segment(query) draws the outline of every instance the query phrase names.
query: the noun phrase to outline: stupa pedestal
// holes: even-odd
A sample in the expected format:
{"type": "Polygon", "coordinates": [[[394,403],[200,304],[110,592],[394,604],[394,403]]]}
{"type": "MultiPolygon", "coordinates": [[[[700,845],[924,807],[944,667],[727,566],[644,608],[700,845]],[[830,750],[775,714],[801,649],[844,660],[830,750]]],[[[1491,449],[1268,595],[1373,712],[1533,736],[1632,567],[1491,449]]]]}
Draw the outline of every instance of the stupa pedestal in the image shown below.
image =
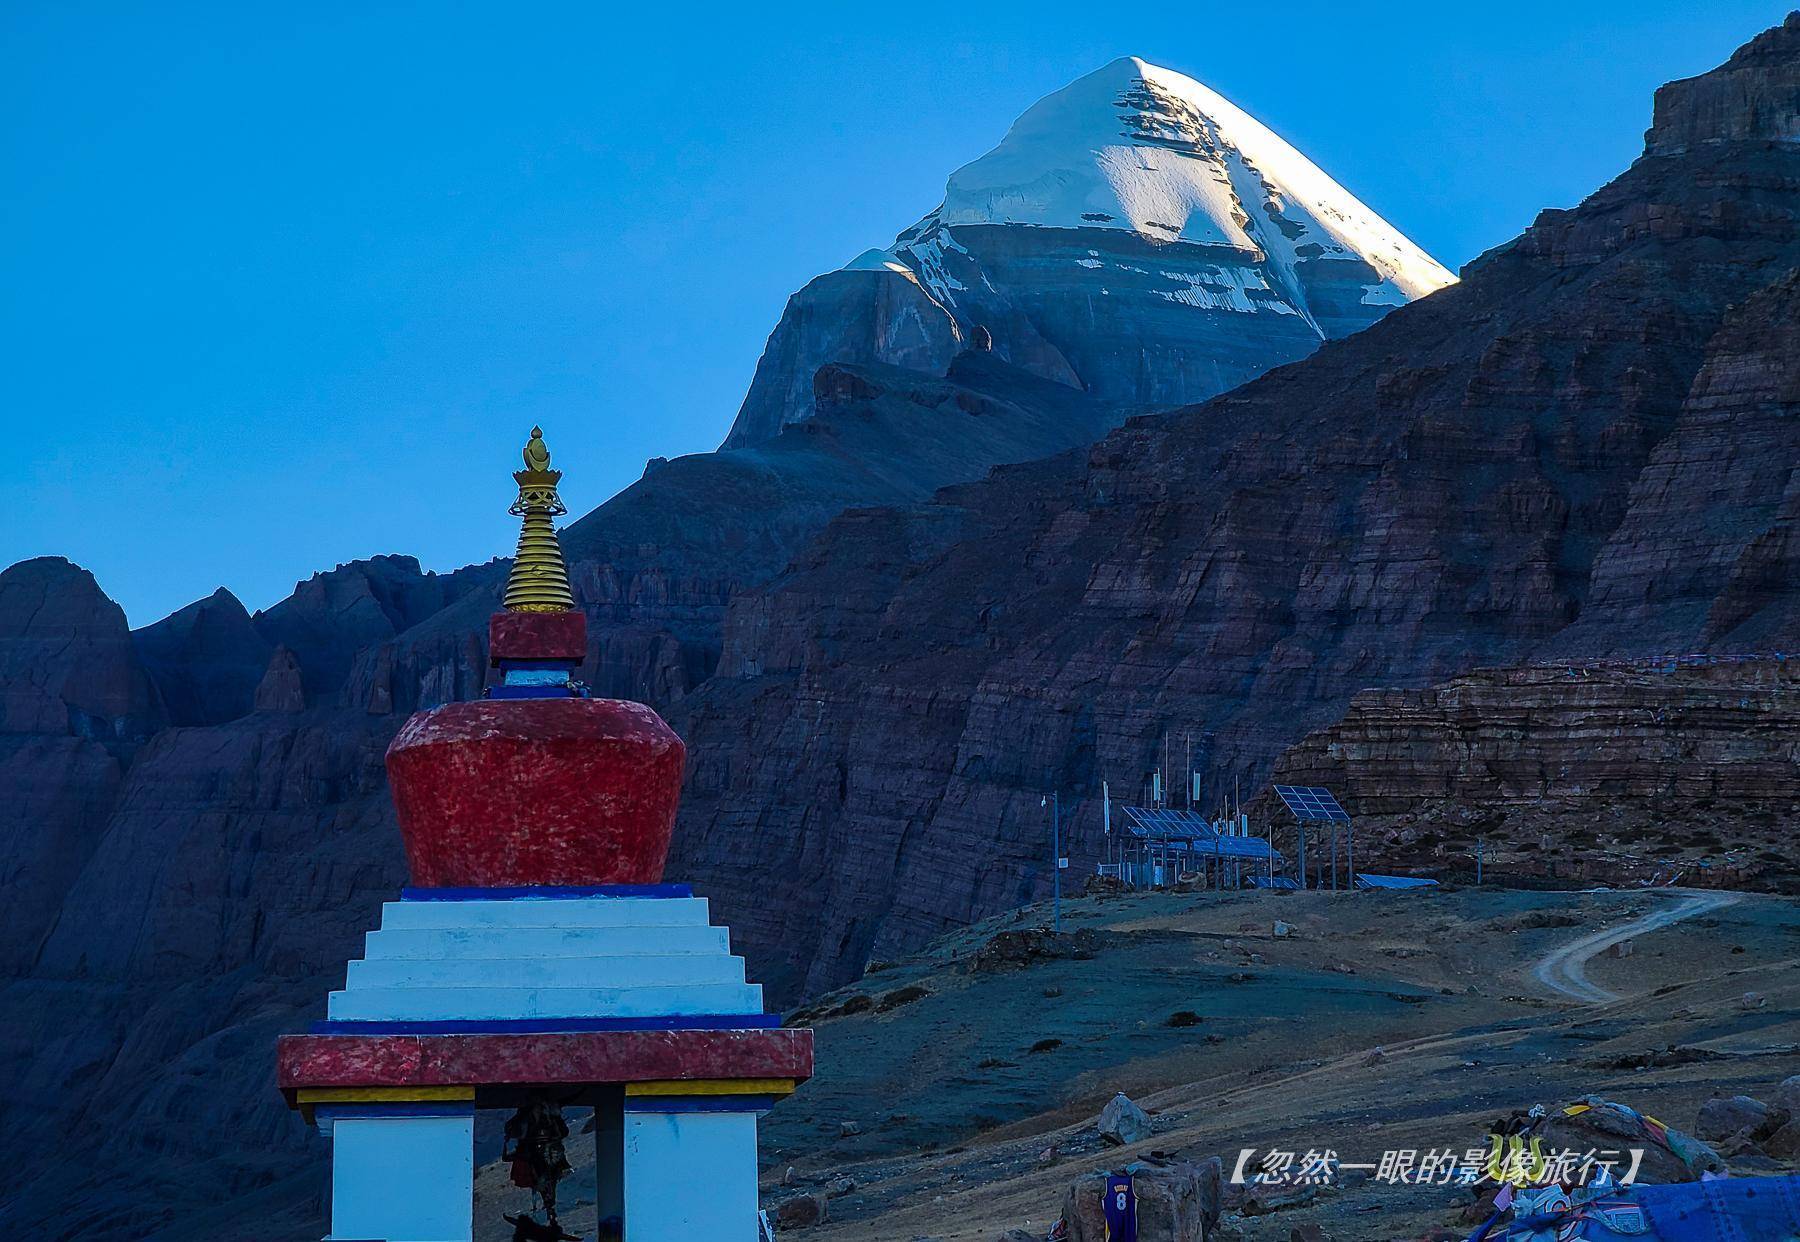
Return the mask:
{"type": "Polygon", "coordinates": [[[413,716],[391,744],[387,763],[413,884],[388,904],[313,1032],[280,1039],[277,1078],[290,1103],[333,1139],[331,1242],[468,1242],[472,1235],[474,1113],[479,1108],[515,1109],[532,1100],[593,1107],[600,1219],[617,1218],[630,1242],[688,1239],[752,1242],[758,1234],[757,1117],[812,1073],[812,1032],[782,1029],[700,897],[661,879],[685,761],[681,740],[645,705],[587,698],[571,676],[586,652],[583,614],[545,606],[568,598],[558,550],[551,574],[533,513],[557,503],[546,453],[535,465],[529,448],[517,507],[527,520],[508,600],[523,573],[534,610],[497,613],[490,630],[490,659],[501,676],[482,702],[450,704],[413,716]]]}

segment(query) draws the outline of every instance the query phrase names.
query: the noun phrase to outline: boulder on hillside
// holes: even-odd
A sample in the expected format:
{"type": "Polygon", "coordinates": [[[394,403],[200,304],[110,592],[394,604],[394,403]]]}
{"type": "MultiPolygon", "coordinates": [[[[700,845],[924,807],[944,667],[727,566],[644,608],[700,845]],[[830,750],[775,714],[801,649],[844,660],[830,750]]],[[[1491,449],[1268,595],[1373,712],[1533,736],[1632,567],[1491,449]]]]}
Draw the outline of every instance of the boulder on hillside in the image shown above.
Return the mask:
{"type": "Polygon", "coordinates": [[[827,1200],[823,1195],[807,1194],[788,1199],[781,1203],[776,1210],[775,1217],[777,1228],[782,1231],[807,1228],[822,1224],[827,1218],[827,1200]]]}
{"type": "MultiPolygon", "coordinates": [[[[1220,1161],[1215,1157],[1203,1162],[1134,1162],[1124,1170],[1131,1178],[1136,1199],[1137,1235],[1139,1242],[1205,1242],[1214,1236],[1220,1216],[1222,1180],[1220,1161]]],[[[1102,1203],[1108,1175],[1104,1171],[1086,1174],[1071,1183],[1065,1195],[1061,1220],[1068,1242],[1106,1242],[1107,1232],[1102,1203]]]]}
{"type": "Polygon", "coordinates": [[[1662,1126],[1629,1106],[1590,1094],[1563,1108],[1537,1114],[1517,1112],[1492,1124],[1490,1132],[1514,1133],[1541,1139],[1544,1151],[1644,1149],[1636,1181],[1652,1184],[1698,1181],[1705,1172],[1724,1173],[1727,1167],[1717,1152],[1706,1143],[1672,1127],[1662,1126]]]}
{"type": "Polygon", "coordinates": [[[1791,1162],[1800,1159],[1800,1120],[1790,1120],[1778,1128],[1760,1143],[1761,1149],[1769,1156],[1778,1160],[1791,1162]]]}
{"type": "Polygon", "coordinates": [[[1066,959],[1085,960],[1093,956],[1097,939],[1092,929],[1085,928],[1069,933],[1057,933],[1045,927],[1002,930],[997,933],[975,951],[968,964],[969,970],[980,974],[1026,967],[1042,961],[1066,959]]]}
{"type": "Polygon", "coordinates": [[[1756,1130],[1767,1120],[1769,1112],[1768,1106],[1750,1096],[1738,1095],[1729,1098],[1717,1097],[1708,1100],[1701,1106],[1696,1121],[1696,1133],[1703,1139],[1714,1140],[1727,1139],[1742,1130],[1756,1130]]]}
{"type": "Polygon", "coordinates": [[[1097,1122],[1098,1133],[1105,1142],[1115,1145],[1127,1145],[1143,1141],[1152,1136],[1153,1128],[1149,1115],[1123,1093],[1117,1093],[1102,1110],[1097,1122]]]}
{"type": "Polygon", "coordinates": [[[1796,1117],[1800,1117],[1800,1073],[1784,1079],[1771,1094],[1771,1102],[1776,1107],[1784,1109],[1796,1117]]]}

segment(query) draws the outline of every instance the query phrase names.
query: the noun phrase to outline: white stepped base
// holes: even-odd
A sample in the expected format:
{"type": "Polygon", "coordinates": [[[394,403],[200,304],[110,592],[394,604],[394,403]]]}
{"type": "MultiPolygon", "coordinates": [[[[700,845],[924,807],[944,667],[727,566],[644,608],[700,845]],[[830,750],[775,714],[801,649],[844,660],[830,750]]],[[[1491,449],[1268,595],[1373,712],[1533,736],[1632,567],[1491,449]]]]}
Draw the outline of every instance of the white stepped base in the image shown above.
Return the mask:
{"type": "Polygon", "coordinates": [[[686,927],[620,927],[563,929],[542,927],[423,930],[381,930],[369,933],[365,941],[365,958],[447,958],[451,959],[548,957],[556,955],[586,957],[682,953],[727,954],[730,948],[726,929],[703,926],[686,927]]]}
{"type": "Polygon", "coordinates": [[[329,996],[328,1017],[334,1021],[420,1022],[602,1018],[653,1018],[762,1013],[762,988],[746,982],[742,958],[731,955],[726,929],[707,925],[705,900],[690,898],[586,897],[401,901],[384,905],[382,927],[366,936],[364,958],[349,963],[345,989],[329,996]]]}
{"type": "Polygon", "coordinates": [[[532,927],[576,928],[689,926],[706,927],[709,922],[708,902],[703,898],[672,898],[518,899],[486,901],[444,901],[434,900],[387,902],[382,907],[381,926],[386,929],[505,928],[532,927]]]}
{"type": "Polygon", "coordinates": [[[456,959],[394,959],[354,960],[348,963],[348,988],[506,986],[544,988],[605,988],[746,983],[742,957],[712,954],[678,953],[635,956],[456,959]]]}
{"type": "Polygon", "coordinates": [[[635,988],[565,988],[437,987],[356,989],[329,993],[328,1018],[335,1021],[398,1021],[511,1020],[586,1017],[644,1018],[677,1015],[761,1013],[761,988],[757,985],[691,985],[635,988]]]}

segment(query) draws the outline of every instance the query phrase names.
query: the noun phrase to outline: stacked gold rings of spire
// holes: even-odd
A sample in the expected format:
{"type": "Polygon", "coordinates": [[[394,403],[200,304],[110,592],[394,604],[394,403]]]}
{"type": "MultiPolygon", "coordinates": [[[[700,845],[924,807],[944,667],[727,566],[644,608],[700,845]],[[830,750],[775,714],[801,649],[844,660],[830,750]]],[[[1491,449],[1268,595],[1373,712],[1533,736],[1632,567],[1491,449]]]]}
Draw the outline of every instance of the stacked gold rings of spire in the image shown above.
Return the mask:
{"type": "Polygon", "coordinates": [[[562,473],[550,469],[550,454],[539,427],[534,427],[522,454],[526,468],[513,474],[520,492],[509,511],[523,520],[515,557],[506,586],[502,607],[512,612],[553,612],[574,610],[574,600],[553,519],[568,512],[556,492],[562,473]]]}

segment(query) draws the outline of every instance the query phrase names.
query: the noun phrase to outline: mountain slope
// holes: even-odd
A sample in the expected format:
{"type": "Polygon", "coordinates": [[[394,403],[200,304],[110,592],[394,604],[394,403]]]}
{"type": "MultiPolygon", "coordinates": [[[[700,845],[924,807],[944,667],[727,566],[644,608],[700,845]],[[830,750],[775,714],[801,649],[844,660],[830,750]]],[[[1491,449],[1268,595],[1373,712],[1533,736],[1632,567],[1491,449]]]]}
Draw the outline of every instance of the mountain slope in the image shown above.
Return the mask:
{"type": "Polygon", "coordinates": [[[1461,283],[1205,405],[1134,419],[1087,451],[1007,469],[915,508],[844,515],[785,576],[732,608],[720,676],[676,712],[692,764],[674,866],[705,884],[779,996],[818,992],[928,937],[1048,888],[1045,793],[1061,791],[1065,844],[1081,866],[1098,855],[1100,781],[1127,796],[1161,760],[1164,734],[1193,734],[1196,764],[1215,790],[1254,786],[1283,748],[1337,717],[1361,687],[1419,685],[1544,653],[1646,654],[1669,648],[1724,651],[1800,642],[1800,579],[1791,573],[1800,388],[1790,337],[1800,256],[1800,16],[1708,76],[1664,89],[1644,158],[1574,210],[1545,212],[1526,234],[1469,266],[1461,283]]]}
{"type": "Polygon", "coordinates": [[[1266,127],[1190,77],[1124,57],[1047,97],[1023,114],[996,149],[951,174],[943,203],[884,250],[869,250],[841,271],[819,277],[789,302],[726,444],[751,444],[811,415],[808,392],[796,379],[828,361],[882,361],[930,370],[983,330],[999,354],[1038,374],[1128,405],[1170,405],[1208,397],[1377,320],[1385,311],[1452,283],[1448,272],[1266,127]]]}

